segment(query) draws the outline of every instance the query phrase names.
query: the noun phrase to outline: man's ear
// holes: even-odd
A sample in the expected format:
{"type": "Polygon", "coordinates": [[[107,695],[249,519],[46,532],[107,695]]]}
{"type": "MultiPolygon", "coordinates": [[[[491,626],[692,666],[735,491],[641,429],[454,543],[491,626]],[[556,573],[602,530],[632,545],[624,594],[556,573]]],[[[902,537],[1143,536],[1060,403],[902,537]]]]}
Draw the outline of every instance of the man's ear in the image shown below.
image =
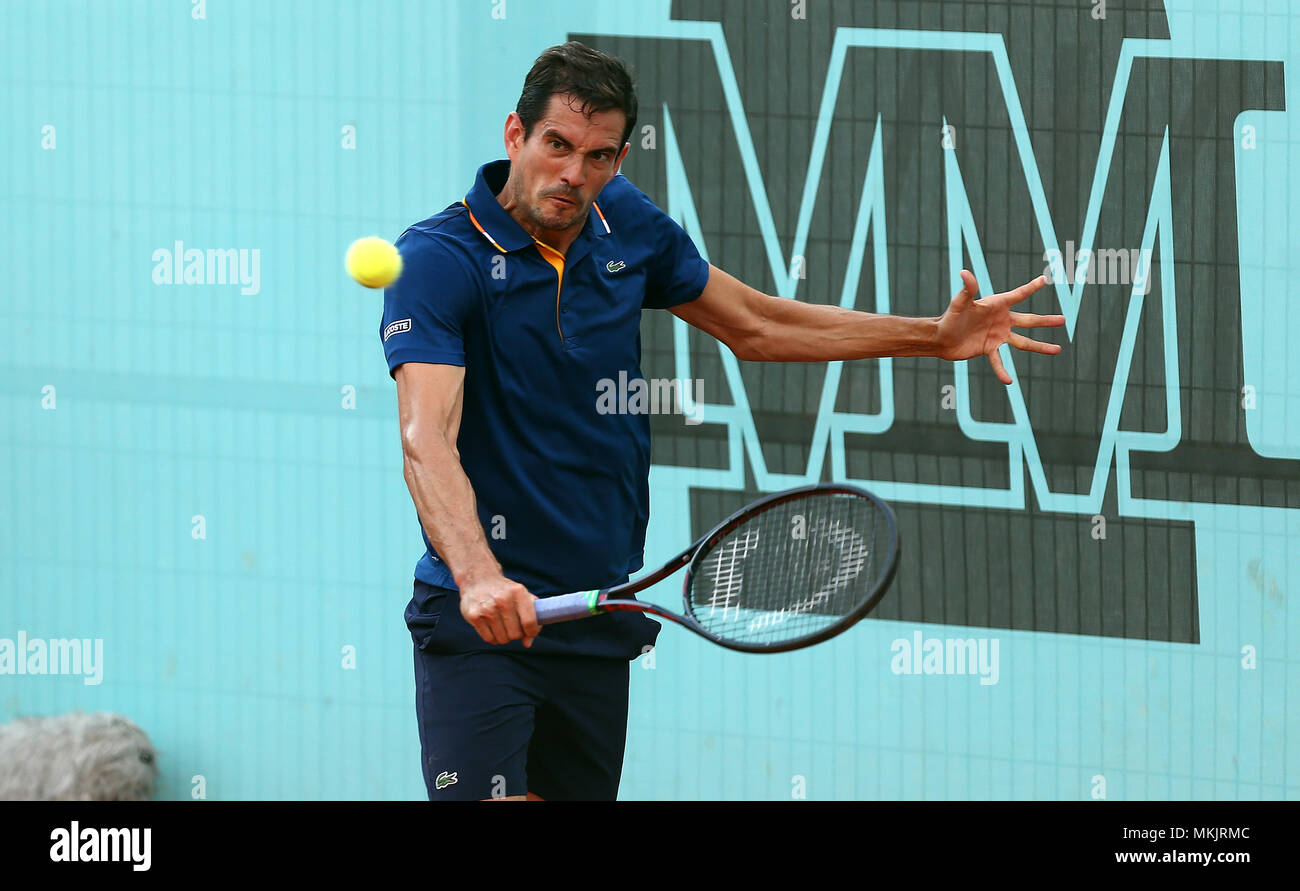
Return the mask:
{"type": "Polygon", "coordinates": [[[614,169],[614,175],[618,174],[621,168],[621,164],[626,156],[630,147],[630,142],[625,144],[616,161],[614,169]]]}
{"type": "Polygon", "coordinates": [[[506,120],[504,130],[504,142],[508,157],[513,161],[518,150],[524,140],[524,127],[522,121],[517,112],[511,111],[506,120]]]}

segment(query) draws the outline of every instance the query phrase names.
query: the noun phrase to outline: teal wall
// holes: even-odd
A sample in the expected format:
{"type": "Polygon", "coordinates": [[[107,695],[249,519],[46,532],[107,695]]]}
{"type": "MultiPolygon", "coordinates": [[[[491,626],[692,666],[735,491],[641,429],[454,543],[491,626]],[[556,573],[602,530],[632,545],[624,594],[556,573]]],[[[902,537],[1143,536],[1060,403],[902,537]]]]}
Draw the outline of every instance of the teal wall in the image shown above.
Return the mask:
{"type": "MultiPolygon", "coordinates": [[[[394,395],[376,333],[381,300],[342,275],[342,253],[355,236],[389,236],[464,195],[479,163],[501,155],[501,127],[534,56],[571,34],[672,34],[667,3],[508,0],[505,19],[492,18],[493,1],[210,0],[200,21],[187,2],[0,2],[0,238],[9,258],[0,294],[0,637],[102,638],[104,682],[89,686],[76,676],[0,676],[0,719],[77,709],[121,711],[145,727],[160,749],[163,798],[188,798],[199,775],[210,799],[423,798],[414,714],[410,640],[401,618],[421,540],[402,472],[394,395]],[[258,249],[261,285],[155,285],[155,249],[185,246],[258,249]],[[341,147],[346,125],[355,126],[355,150],[341,147]]],[[[1300,798],[1300,624],[1287,599],[1300,585],[1300,511],[1193,504],[1201,631],[1197,645],[872,620],[813,650],[761,659],[717,650],[680,629],[665,628],[653,662],[635,662],[623,798],[788,798],[802,786],[809,798],[1090,798],[1104,775],[1107,798],[1300,798]],[[921,629],[927,637],[998,637],[1000,681],[891,673],[891,642],[921,629]],[[1257,668],[1242,668],[1242,647],[1258,651],[1257,668]]],[[[1292,307],[1300,254],[1289,208],[1300,207],[1298,112],[1258,113],[1259,150],[1238,160],[1242,279],[1242,303],[1247,378],[1265,381],[1249,433],[1261,454],[1300,459],[1300,318],[1292,307]]],[[[1300,13],[1285,2],[1170,2],[1171,55],[1283,60],[1289,100],[1300,97],[1300,13]]],[[[656,468],[648,565],[682,546],[689,469],[656,468]]]]}

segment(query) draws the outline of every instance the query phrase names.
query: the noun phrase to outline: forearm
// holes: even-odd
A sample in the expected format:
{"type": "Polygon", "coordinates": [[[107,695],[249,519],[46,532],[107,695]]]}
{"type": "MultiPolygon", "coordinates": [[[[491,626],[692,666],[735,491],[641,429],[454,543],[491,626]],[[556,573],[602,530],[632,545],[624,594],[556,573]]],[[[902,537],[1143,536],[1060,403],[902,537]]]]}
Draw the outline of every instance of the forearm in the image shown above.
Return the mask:
{"type": "Polygon", "coordinates": [[[745,343],[742,358],[758,361],[792,361],[815,362],[872,358],[887,356],[912,357],[937,355],[938,318],[914,318],[862,312],[831,305],[810,304],[792,299],[769,297],[763,304],[763,323],[745,343]]]}
{"type": "Polygon", "coordinates": [[[501,567],[489,548],[476,508],[476,501],[472,486],[459,461],[458,454],[442,438],[434,438],[432,442],[425,442],[404,449],[404,475],[422,526],[431,544],[450,569],[458,586],[463,587],[478,579],[501,574],[501,567]]]}

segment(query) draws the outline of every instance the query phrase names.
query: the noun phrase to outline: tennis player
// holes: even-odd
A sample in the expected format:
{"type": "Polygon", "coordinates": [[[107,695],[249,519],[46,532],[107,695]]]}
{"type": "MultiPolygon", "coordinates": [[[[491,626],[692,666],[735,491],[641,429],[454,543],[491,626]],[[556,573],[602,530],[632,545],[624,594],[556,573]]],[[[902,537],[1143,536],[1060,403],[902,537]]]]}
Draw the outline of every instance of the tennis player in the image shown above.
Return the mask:
{"type": "Polygon", "coordinates": [[[975,277],[963,270],[964,287],[938,318],[901,318],[767,296],[704,261],[686,233],[619,172],[638,114],[633,82],[621,61],[574,41],[544,51],[531,70],[503,131],[507,158],[483,164],[465,198],[406,230],[398,240],[405,272],[386,292],[381,338],[398,397],[405,477],[426,542],[405,616],[414,641],[416,704],[424,777],[430,799],[615,799],[625,750],[630,662],[654,645],[660,624],[638,613],[626,612],[539,628],[534,597],[613,586],[641,568],[649,504],[650,433],[647,415],[598,412],[598,381],[640,378],[640,312],[663,308],[721,341],[741,360],[815,362],[889,356],[929,356],[957,360],[986,355],[1000,381],[1011,383],[996,350],[1001,344],[1052,355],[1061,349],[1011,330],[1064,325],[1064,318],[1013,312],[1012,307],[1044,286],[1044,279],[978,301],[975,277]]]}

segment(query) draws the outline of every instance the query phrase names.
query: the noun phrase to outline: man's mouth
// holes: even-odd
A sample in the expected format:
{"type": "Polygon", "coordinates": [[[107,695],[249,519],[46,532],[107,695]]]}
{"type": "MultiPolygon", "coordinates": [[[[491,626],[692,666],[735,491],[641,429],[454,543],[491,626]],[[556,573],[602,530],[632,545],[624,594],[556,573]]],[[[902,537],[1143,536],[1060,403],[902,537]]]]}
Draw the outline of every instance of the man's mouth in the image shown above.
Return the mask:
{"type": "Polygon", "coordinates": [[[576,206],[576,202],[570,199],[557,195],[547,196],[552,200],[565,206],[576,206]]]}

